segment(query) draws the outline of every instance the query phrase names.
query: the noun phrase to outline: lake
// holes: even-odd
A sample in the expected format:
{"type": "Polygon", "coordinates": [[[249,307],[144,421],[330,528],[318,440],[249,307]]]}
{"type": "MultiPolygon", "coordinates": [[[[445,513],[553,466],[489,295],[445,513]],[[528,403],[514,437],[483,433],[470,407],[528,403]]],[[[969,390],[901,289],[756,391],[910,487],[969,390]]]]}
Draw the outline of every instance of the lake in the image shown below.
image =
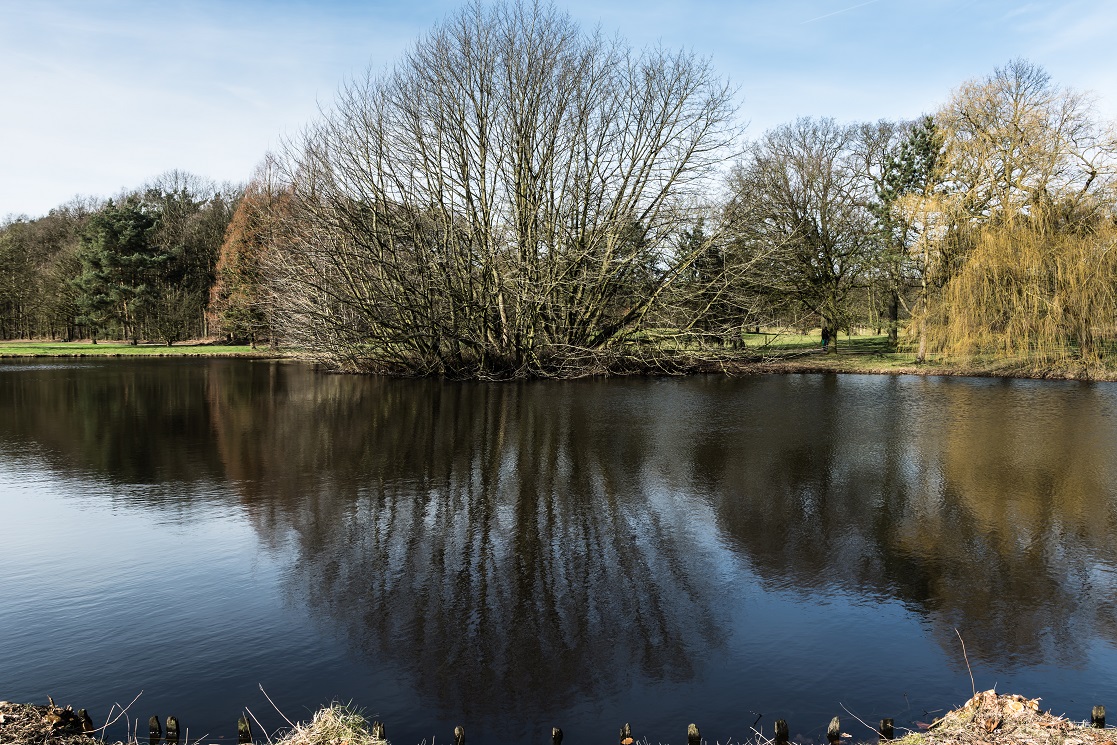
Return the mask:
{"type": "Polygon", "coordinates": [[[470,743],[544,743],[559,725],[570,744],[611,741],[626,720],[638,738],[680,744],[691,721],[710,742],[745,739],[783,717],[798,740],[819,742],[835,714],[858,740],[873,736],[846,711],[873,725],[884,716],[912,728],[971,697],[963,638],[977,688],[1043,697],[1043,706],[1081,721],[1095,704],[1117,703],[1117,384],[830,375],[621,379],[484,384],[329,375],[299,364],[246,360],[101,360],[0,361],[0,699],[88,707],[97,724],[143,691],[113,732],[155,714],[176,714],[191,737],[235,738],[235,720],[246,707],[271,731],[285,723],[263,692],[292,721],[335,699],[386,722],[388,738],[399,745],[446,740],[460,723],[470,743]]]}

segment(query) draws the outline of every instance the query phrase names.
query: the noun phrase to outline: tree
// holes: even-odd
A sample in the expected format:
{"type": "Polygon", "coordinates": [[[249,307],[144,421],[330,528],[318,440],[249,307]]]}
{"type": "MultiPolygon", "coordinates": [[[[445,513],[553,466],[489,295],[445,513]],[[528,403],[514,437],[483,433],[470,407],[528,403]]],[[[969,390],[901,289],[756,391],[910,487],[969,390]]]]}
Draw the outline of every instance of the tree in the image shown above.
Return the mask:
{"type": "Polygon", "coordinates": [[[921,358],[925,343],[932,351],[963,357],[975,355],[1028,356],[1038,364],[1072,359],[1092,364],[1098,352],[1098,336],[1114,336],[1114,287],[1117,283],[1113,249],[1114,191],[1117,186],[1117,145],[1092,115],[1085,95],[1054,85],[1043,68],[1018,58],[983,80],[965,83],[936,117],[945,142],[935,241],[926,243],[938,253],[937,280],[942,289],[935,308],[925,303],[921,315],[921,358]]]}
{"type": "Polygon", "coordinates": [[[224,234],[240,196],[241,189],[231,186],[219,187],[210,180],[177,170],[165,173],[149,182],[136,196],[159,218],[150,240],[168,259],[157,282],[151,329],[168,343],[192,336],[208,336],[206,309],[216,276],[216,266],[224,234]]]}
{"type": "Polygon", "coordinates": [[[96,333],[118,323],[123,335],[137,344],[142,321],[156,297],[155,284],[169,257],[152,245],[151,236],[158,218],[134,199],[117,205],[111,199],[104,207],[91,217],[82,235],[80,252],[81,274],[73,282],[79,293],[80,320],[96,333]]]}
{"type": "Polygon", "coordinates": [[[0,226],[0,339],[30,336],[33,322],[36,280],[28,238],[31,228],[26,220],[14,220],[0,226]]]}
{"type": "Polygon", "coordinates": [[[276,239],[276,222],[287,201],[286,195],[277,192],[270,160],[260,168],[241,199],[227,227],[216,267],[216,277],[210,293],[209,311],[214,326],[232,340],[247,340],[254,348],[259,338],[271,337],[264,270],[266,256],[276,239]]]}
{"type": "Polygon", "coordinates": [[[979,222],[1002,220],[1063,200],[1082,206],[1113,188],[1113,142],[1093,120],[1088,98],[1082,93],[1054,85],[1044,68],[1018,57],[982,80],[969,81],[956,90],[935,119],[946,143],[943,156],[944,180],[953,212],[962,218],[979,222]]]}
{"type": "Polygon", "coordinates": [[[858,169],[854,149],[858,129],[827,119],[802,118],[769,131],[750,147],[744,160],[734,170],[729,181],[732,195],[727,211],[736,251],[751,258],[749,283],[756,292],[772,297],[774,301],[790,300],[820,318],[824,346],[831,352],[839,330],[845,325],[848,298],[864,279],[877,239],[868,205],[868,185],[858,169]]]}
{"type": "Polygon", "coordinates": [[[694,258],[673,252],[676,229],[694,216],[693,204],[734,138],[732,93],[702,59],[657,48],[637,53],[621,41],[582,32],[565,12],[537,3],[483,5],[475,1],[418,41],[391,71],[345,85],[334,110],[289,148],[285,164],[292,205],[271,260],[279,321],[286,336],[337,367],[416,374],[514,376],[552,372],[581,355],[614,346],[640,329],[650,310],[694,258]]]}
{"type": "Polygon", "coordinates": [[[899,339],[899,313],[905,289],[912,283],[920,285],[919,304],[926,302],[930,264],[927,243],[920,240],[928,226],[927,207],[941,181],[940,161],[943,140],[932,116],[926,116],[903,126],[888,122],[862,126],[859,145],[863,171],[872,182],[875,199],[870,204],[880,236],[880,252],[874,267],[888,300],[887,310],[889,342],[895,347],[899,339]]]}

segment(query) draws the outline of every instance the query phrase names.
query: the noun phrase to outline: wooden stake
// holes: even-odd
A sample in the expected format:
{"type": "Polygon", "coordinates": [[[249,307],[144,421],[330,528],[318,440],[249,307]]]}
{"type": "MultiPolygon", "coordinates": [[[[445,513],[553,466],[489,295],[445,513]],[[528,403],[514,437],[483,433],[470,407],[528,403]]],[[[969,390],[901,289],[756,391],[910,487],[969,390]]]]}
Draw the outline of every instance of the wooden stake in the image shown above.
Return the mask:
{"type": "Polygon", "coordinates": [[[894,739],[894,722],[892,718],[881,719],[880,722],[878,732],[881,740],[889,741],[894,739]]]}
{"type": "Polygon", "coordinates": [[[701,738],[699,729],[697,725],[693,723],[688,725],[687,740],[688,745],[701,745],[701,738]]]}
{"type": "Polygon", "coordinates": [[[179,740],[179,723],[176,716],[168,716],[166,720],[166,739],[168,743],[177,743],[179,740]]]}
{"type": "Polygon", "coordinates": [[[1091,720],[1092,724],[1095,728],[1104,729],[1105,727],[1105,708],[1103,705],[1093,706],[1091,720]]]}
{"type": "Polygon", "coordinates": [[[157,715],[152,715],[149,720],[149,742],[153,745],[159,742],[162,736],[162,730],[159,719],[157,715]]]}
{"type": "Polygon", "coordinates": [[[779,743],[789,743],[789,728],[787,722],[782,719],[777,719],[774,724],[775,733],[774,734],[774,742],[779,743]]]}
{"type": "Polygon", "coordinates": [[[836,715],[830,722],[827,729],[827,740],[831,745],[840,742],[841,734],[840,719],[836,715]]]}
{"type": "Polygon", "coordinates": [[[246,745],[253,742],[253,738],[250,725],[246,715],[242,715],[238,720],[237,724],[238,738],[238,745],[246,745]]]}
{"type": "Polygon", "coordinates": [[[563,733],[561,729],[555,726],[552,730],[552,745],[561,745],[563,738],[563,733]]]}
{"type": "Polygon", "coordinates": [[[464,728],[460,725],[455,727],[454,732],[455,745],[464,745],[465,739],[465,735],[464,728]]]}

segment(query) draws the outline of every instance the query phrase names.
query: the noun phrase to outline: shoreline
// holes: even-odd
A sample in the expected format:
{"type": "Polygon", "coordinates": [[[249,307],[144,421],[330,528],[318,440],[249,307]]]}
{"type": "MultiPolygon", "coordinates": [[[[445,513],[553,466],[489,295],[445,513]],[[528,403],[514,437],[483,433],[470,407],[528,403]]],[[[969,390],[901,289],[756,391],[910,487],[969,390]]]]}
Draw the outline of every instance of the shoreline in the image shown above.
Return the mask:
{"type": "MultiPolygon", "coordinates": [[[[1039,366],[1017,359],[991,359],[980,362],[915,362],[913,354],[904,352],[870,353],[854,351],[824,353],[820,350],[800,350],[773,354],[765,357],[740,355],[707,360],[677,358],[671,372],[649,365],[647,370],[593,371],[579,377],[610,377],[708,374],[736,376],[775,374],[853,374],[932,377],[963,377],[1092,382],[1117,382],[1117,368],[1076,364],[1072,366],[1039,366]]],[[[240,359],[283,360],[313,365],[318,364],[296,352],[189,341],[168,347],[162,344],[145,343],[137,346],[118,342],[43,342],[19,340],[0,342],[0,360],[21,359],[147,358],[240,359]]]]}
{"type": "MultiPolygon", "coordinates": [[[[892,719],[883,720],[877,728],[858,719],[842,723],[836,716],[827,729],[828,745],[842,745],[893,742],[899,745],[1116,745],[1117,730],[1105,726],[1105,707],[1094,706],[1090,720],[1078,722],[1040,709],[1038,698],[1032,699],[1016,694],[999,694],[994,690],[976,692],[970,700],[930,723],[916,723],[916,731],[900,727],[894,738],[892,719]],[[854,722],[874,733],[871,738],[852,736],[841,731],[845,728],[854,729],[854,722]]],[[[83,708],[74,713],[71,707],[60,708],[51,700],[48,706],[0,701],[0,743],[7,745],[89,745],[97,743],[116,745],[140,745],[138,731],[125,743],[103,739],[103,728],[95,728],[83,708]]],[[[270,745],[389,745],[385,724],[370,721],[349,706],[336,703],[319,707],[308,721],[293,724],[290,730],[269,734],[252,732],[244,716],[237,725],[238,742],[258,742],[261,734],[270,745]]],[[[178,745],[179,723],[168,718],[166,736],[156,716],[149,720],[149,744],[178,745]]],[[[772,740],[754,730],[753,735],[736,741],[742,745],[790,745],[787,722],[777,719],[772,740]]],[[[695,723],[688,726],[688,745],[704,742],[695,723]]],[[[626,725],[621,730],[626,742],[647,743],[626,725]]],[[[562,732],[557,728],[552,732],[554,745],[562,745],[562,732]]]]}

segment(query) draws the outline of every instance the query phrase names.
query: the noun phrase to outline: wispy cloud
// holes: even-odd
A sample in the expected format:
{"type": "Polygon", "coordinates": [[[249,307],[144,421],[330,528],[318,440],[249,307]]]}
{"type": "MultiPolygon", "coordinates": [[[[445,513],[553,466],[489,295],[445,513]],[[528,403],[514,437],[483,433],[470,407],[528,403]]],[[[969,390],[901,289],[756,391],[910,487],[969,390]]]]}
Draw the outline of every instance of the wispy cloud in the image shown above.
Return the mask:
{"type": "Polygon", "coordinates": [[[800,26],[811,23],[834,16],[859,8],[879,2],[881,0],[866,0],[866,2],[862,2],[858,4],[850,6],[815,17],[801,22],[800,26]]]}

